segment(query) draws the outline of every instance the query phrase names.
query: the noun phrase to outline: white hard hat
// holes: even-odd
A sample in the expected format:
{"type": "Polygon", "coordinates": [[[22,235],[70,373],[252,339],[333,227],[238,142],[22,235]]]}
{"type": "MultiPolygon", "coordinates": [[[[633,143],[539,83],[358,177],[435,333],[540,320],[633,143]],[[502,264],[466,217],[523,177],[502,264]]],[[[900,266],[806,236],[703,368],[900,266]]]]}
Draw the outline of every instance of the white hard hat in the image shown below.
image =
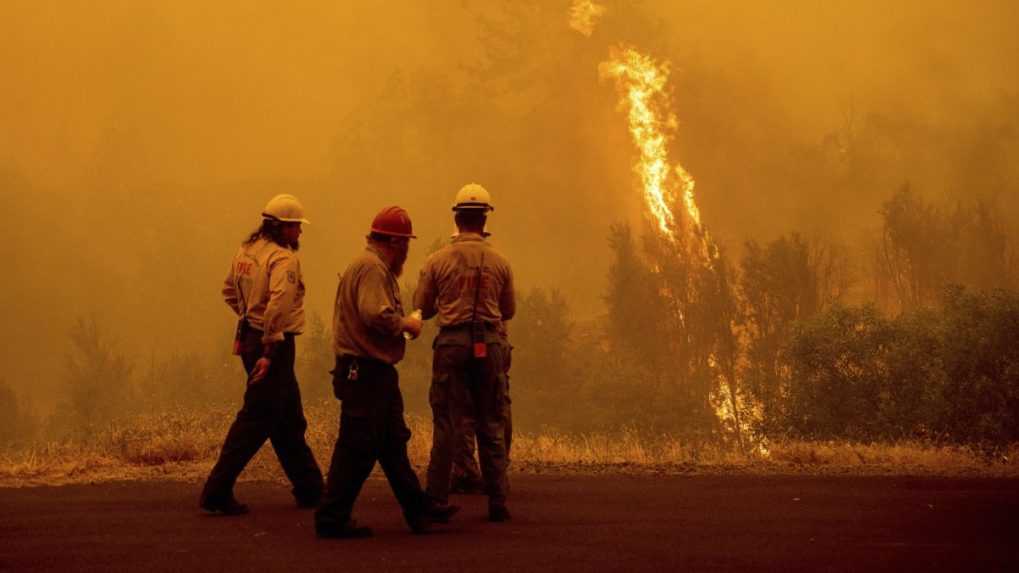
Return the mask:
{"type": "Polygon", "coordinates": [[[310,222],[304,218],[304,208],[297,198],[289,194],[281,194],[272,198],[267,204],[262,213],[263,218],[268,219],[292,223],[296,222],[300,223],[309,224],[310,222]]]}
{"type": "Polygon", "coordinates": [[[492,206],[489,192],[483,187],[476,183],[470,183],[461,188],[457,193],[453,207],[454,211],[458,210],[475,209],[494,210],[494,206],[492,206]]]}

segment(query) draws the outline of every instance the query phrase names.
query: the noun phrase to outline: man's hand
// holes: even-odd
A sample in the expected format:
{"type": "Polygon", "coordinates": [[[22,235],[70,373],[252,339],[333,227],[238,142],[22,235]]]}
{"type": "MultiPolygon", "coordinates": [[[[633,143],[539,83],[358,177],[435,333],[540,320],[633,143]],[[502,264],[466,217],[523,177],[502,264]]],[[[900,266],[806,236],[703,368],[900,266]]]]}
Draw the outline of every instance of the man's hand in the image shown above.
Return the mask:
{"type": "Polygon", "coordinates": [[[265,378],[269,370],[272,361],[268,357],[263,357],[258,359],[248,379],[247,385],[251,385],[256,384],[265,378]]]}
{"type": "Polygon", "coordinates": [[[423,321],[418,313],[412,313],[411,315],[402,317],[402,330],[410,335],[411,339],[416,339],[421,333],[423,325],[423,321]]]}

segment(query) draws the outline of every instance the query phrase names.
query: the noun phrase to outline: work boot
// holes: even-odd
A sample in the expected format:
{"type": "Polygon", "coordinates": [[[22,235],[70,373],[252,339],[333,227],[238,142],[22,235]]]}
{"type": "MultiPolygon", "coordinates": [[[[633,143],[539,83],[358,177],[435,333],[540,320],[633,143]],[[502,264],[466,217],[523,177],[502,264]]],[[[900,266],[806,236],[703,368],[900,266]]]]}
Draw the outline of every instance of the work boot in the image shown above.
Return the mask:
{"type": "Polygon", "coordinates": [[[358,525],[356,521],[352,519],[340,525],[316,525],[316,534],[319,538],[330,539],[340,539],[365,538],[373,536],[373,532],[371,528],[358,525]]]}
{"type": "Polygon", "coordinates": [[[248,506],[239,502],[232,498],[224,502],[206,501],[201,504],[201,509],[208,513],[217,515],[230,516],[235,516],[247,514],[249,510],[248,506]]]}
{"type": "Polygon", "coordinates": [[[480,480],[466,476],[458,476],[453,478],[450,489],[450,493],[459,494],[481,494],[485,493],[484,483],[480,480]]]}
{"type": "Polygon", "coordinates": [[[490,522],[505,522],[510,520],[511,516],[505,504],[501,503],[489,504],[489,516],[488,518],[490,522]]]}
{"type": "Polygon", "coordinates": [[[460,510],[460,506],[445,504],[440,504],[429,499],[420,513],[410,514],[405,514],[405,518],[412,532],[416,534],[423,534],[428,532],[434,524],[447,524],[452,516],[460,510]]]}
{"type": "Polygon", "coordinates": [[[427,533],[435,522],[422,514],[418,514],[404,517],[412,533],[419,535],[427,533]]]}
{"type": "Polygon", "coordinates": [[[442,504],[435,502],[431,502],[426,505],[424,514],[427,518],[436,523],[447,524],[452,516],[453,516],[460,510],[459,506],[447,504],[442,504]]]}

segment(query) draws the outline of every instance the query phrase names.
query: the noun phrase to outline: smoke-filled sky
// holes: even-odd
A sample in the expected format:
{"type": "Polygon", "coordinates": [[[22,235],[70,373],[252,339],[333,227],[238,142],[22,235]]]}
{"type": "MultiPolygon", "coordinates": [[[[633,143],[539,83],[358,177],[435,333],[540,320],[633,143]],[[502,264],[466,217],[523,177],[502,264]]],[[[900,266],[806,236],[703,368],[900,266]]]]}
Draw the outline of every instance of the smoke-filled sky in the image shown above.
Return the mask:
{"type": "Polygon", "coordinates": [[[419,235],[405,278],[412,283],[424,250],[452,229],[449,204],[459,186],[475,180],[491,189],[497,209],[490,222],[496,245],[513,260],[521,287],[559,288],[580,318],[598,315],[610,254],[605,237],[612,223],[638,220],[642,203],[631,168],[635,157],[613,86],[597,74],[611,47],[624,42],[671,65],[672,103],[679,125],[670,151],[697,180],[697,196],[706,225],[732,253],[748,238],[767,239],[792,230],[852,245],[865,245],[883,200],[907,180],[929,198],[987,199],[1019,222],[1016,121],[1019,117],[1019,4],[1008,1],[746,1],[610,2],[588,38],[568,26],[569,0],[510,2],[260,2],[7,0],[0,10],[0,186],[9,215],[2,246],[9,262],[2,300],[4,377],[17,389],[57,389],[68,329],[77,316],[95,315],[128,353],[203,352],[228,346],[232,319],[217,294],[231,255],[269,197],[284,191],[302,198],[314,224],[306,229],[302,249],[310,309],[328,317],[337,274],[360,247],[371,216],[383,205],[400,204],[410,211],[419,235]]]}

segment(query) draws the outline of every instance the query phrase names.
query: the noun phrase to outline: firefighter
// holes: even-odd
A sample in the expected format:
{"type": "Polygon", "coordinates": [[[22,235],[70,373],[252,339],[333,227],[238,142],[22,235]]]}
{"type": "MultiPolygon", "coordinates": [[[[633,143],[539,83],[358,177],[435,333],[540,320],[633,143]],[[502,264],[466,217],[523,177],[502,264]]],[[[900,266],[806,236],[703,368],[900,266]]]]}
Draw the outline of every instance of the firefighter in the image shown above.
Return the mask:
{"type": "Polygon", "coordinates": [[[282,194],[271,199],[262,213],[262,225],[243,242],[234,258],[223,288],[223,295],[227,304],[239,318],[234,345],[235,354],[239,354],[248,377],[243,406],[229,430],[219,458],[209,475],[200,497],[200,507],[209,512],[230,515],[247,514],[247,506],[238,502],[233,495],[234,483],[248,462],[268,438],[293,488],[293,494],[299,507],[315,507],[320,499],[323,487],[322,473],[305,439],[306,425],[298,382],[294,372],[295,338],[304,328],[305,318],[303,305],[305,290],[298,254],[301,225],[307,223],[301,203],[291,195],[282,194]]]}
{"type": "Polygon", "coordinates": [[[323,538],[369,537],[373,532],[351,520],[352,508],[363,484],[378,460],[413,532],[424,533],[435,523],[445,523],[460,508],[446,504],[437,504],[424,493],[408,459],[407,446],[411,433],[405,423],[403,402],[395,366],[405,355],[405,335],[414,339],[421,333],[422,323],[420,317],[404,315],[397,278],[401,275],[413,234],[411,222],[405,210],[395,206],[383,209],[374,219],[367,240],[367,249],[351,263],[340,278],[335,301],[333,324],[333,343],[336,360],[333,375],[334,394],[342,402],[339,433],[332,457],[324,498],[315,516],[316,533],[323,538]]]}
{"type": "Polygon", "coordinates": [[[515,314],[515,299],[512,274],[509,262],[487,242],[485,229],[488,213],[493,210],[489,194],[481,185],[471,183],[457,193],[453,208],[457,232],[450,244],[428,257],[422,269],[414,299],[424,318],[437,317],[439,332],[434,340],[433,371],[430,399],[433,415],[433,443],[428,471],[427,491],[436,501],[445,502],[449,494],[451,470],[457,442],[463,434],[461,426],[468,417],[474,419],[477,436],[481,472],[489,499],[489,521],[500,522],[511,518],[506,505],[508,463],[506,429],[509,420],[508,365],[510,348],[504,323],[515,314]]]}

